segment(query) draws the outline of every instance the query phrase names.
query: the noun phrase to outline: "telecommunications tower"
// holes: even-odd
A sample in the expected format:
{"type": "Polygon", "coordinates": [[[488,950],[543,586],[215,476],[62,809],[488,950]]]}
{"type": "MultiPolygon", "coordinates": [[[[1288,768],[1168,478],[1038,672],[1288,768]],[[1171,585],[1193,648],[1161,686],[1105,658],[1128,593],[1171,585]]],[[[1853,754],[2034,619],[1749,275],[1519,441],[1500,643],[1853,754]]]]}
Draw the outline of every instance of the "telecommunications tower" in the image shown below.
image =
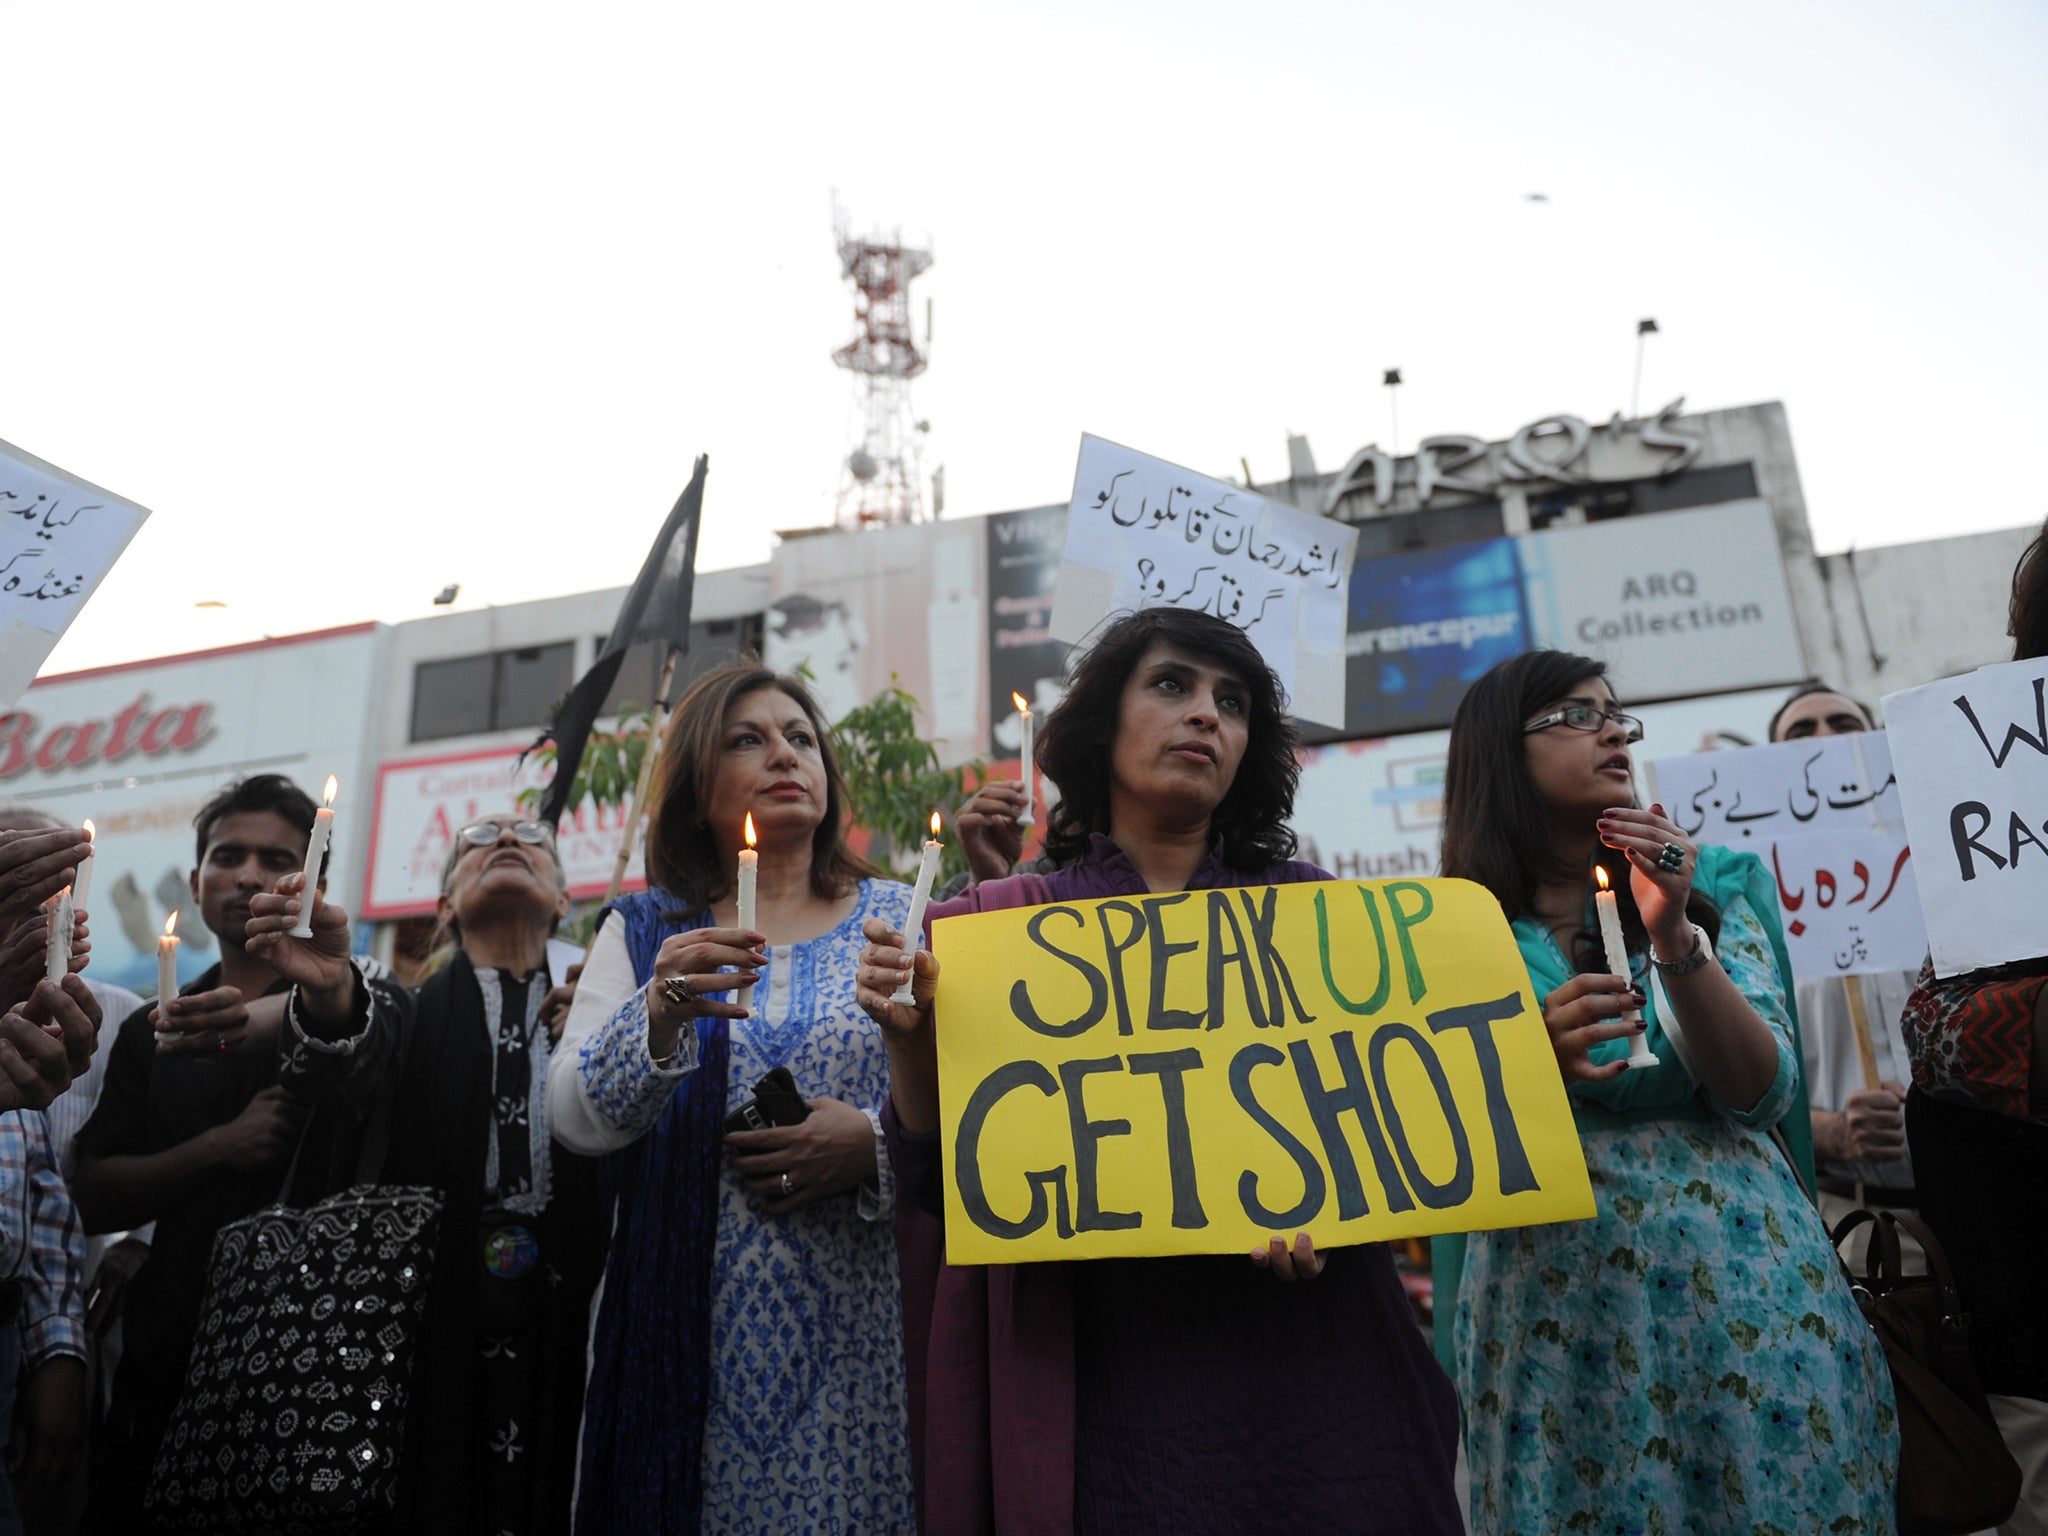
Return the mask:
{"type": "MultiPolygon", "coordinates": [[[[928,363],[912,332],[909,285],[933,263],[930,251],[905,247],[899,232],[852,236],[844,211],[835,211],[835,232],[843,273],[855,289],[856,332],[853,340],[832,353],[835,364],[855,374],[860,408],[859,440],[845,460],[835,511],[836,526],[846,529],[891,525],[918,521],[925,515],[920,483],[919,441],[930,423],[913,418],[909,382],[924,371],[928,363]]],[[[927,302],[925,346],[930,345],[930,310],[927,302]]]]}

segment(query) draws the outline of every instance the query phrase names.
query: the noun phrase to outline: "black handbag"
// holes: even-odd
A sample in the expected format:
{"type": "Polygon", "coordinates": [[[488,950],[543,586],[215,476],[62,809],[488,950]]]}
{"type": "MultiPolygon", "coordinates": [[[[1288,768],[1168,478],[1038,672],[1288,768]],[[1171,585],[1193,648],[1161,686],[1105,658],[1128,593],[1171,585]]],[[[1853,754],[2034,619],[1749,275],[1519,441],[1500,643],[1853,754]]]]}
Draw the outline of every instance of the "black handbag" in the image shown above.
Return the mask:
{"type": "MultiPolygon", "coordinates": [[[[277,1204],[223,1227],[215,1241],[188,1376],[155,1461],[143,1504],[158,1527],[219,1536],[276,1532],[283,1536],[352,1536],[384,1527],[395,1510],[417,1339],[430,1283],[444,1202],[437,1188],[364,1183],[300,1209],[285,1204],[305,1141],[303,1132],[277,1204]]],[[[389,1137],[388,1094],[366,1138],[357,1174],[381,1168],[389,1137]]]]}
{"type": "Polygon", "coordinates": [[[1849,1274],[1853,1294],[1883,1347],[1894,1386],[1900,1438],[1896,1525],[1902,1536],[1964,1536],[1996,1526],[2012,1514],[2021,1493],[2022,1475],[1993,1418],[1971,1356],[1968,1318],[1942,1246],[1922,1222],[1896,1212],[1858,1209],[1845,1216],[1831,1234],[1837,1247],[1866,1221],[1873,1225],[1863,1277],[1849,1274]],[[1924,1248],[1930,1273],[1924,1277],[1903,1275],[1899,1231],[1903,1229],[1924,1248]]]}

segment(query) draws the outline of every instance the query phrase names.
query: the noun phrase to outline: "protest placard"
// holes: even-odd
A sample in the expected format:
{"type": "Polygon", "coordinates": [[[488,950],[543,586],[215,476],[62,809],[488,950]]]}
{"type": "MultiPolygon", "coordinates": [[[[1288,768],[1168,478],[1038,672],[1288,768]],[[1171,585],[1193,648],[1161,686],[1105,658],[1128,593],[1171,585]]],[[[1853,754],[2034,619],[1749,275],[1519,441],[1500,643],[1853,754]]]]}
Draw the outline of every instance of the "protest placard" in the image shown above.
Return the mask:
{"type": "Polygon", "coordinates": [[[1078,643],[1108,614],[1160,605],[1203,610],[1242,627],[1280,678],[1297,716],[1339,728],[1344,726],[1347,594],[1357,543],[1357,529],[1090,435],[1082,439],[1052,620],[1054,637],[1078,643]]]}
{"type": "Polygon", "coordinates": [[[1777,880],[1781,918],[1795,977],[1802,979],[1915,970],[1927,954],[1927,941],[1886,733],[1873,731],[1655,760],[1649,767],[1655,795],[1682,831],[1698,842],[1756,852],[1777,880]]]}
{"type": "Polygon", "coordinates": [[[966,1263],[1247,1251],[1275,1236],[1309,1232],[1319,1247],[1591,1217],[1595,1205],[1570,1108],[1529,978],[1497,901],[1481,887],[1459,880],[1391,880],[1209,890],[1075,902],[949,918],[934,926],[934,950],[942,969],[937,1006],[949,1262],[966,1263]]]}
{"type": "Polygon", "coordinates": [[[1918,851],[1920,898],[1937,975],[1949,976],[1990,965],[2048,954],[2048,694],[2048,658],[1995,665],[1885,697],[1884,703],[1908,836],[1918,851]]]}
{"type": "Polygon", "coordinates": [[[18,702],[56,643],[149,514],[146,509],[92,485],[5,442],[0,442],[0,708],[18,702]]]}

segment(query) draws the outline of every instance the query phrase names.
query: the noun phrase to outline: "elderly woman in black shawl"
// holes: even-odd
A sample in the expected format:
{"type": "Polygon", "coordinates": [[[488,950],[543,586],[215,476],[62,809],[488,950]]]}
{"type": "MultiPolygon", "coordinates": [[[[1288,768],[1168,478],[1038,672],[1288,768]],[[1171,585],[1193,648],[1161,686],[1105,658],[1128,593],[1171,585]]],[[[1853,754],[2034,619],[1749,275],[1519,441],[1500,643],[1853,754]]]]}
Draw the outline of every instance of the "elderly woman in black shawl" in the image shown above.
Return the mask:
{"type": "Polygon", "coordinates": [[[343,1103],[361,1117],[382,1095],[394,1095],[390,1148],[379,1181],[436,1186],[446,1199],[428,1305],[421,1324],[395,1530],[442,1533],[555,1532],[568,1530],[589,1307],[601,1260],[594,1165],[551,1141],[544,1112],[547,1061],[565,1006],[547,970],[547,942],[570,902],[551,828],[510,814],[484,817],[460,829],[444,867],[438,911],[458,946],[447,964],[420,988],[410,1010],[373,1001],[350,965],[347,916],[329,904],[316,905],[311,939],[289,937],[298,909],[297,876],[252,901],[251,948],[297,983],[288,1014],[281,1079],[308,1098],[343,1103]]]}

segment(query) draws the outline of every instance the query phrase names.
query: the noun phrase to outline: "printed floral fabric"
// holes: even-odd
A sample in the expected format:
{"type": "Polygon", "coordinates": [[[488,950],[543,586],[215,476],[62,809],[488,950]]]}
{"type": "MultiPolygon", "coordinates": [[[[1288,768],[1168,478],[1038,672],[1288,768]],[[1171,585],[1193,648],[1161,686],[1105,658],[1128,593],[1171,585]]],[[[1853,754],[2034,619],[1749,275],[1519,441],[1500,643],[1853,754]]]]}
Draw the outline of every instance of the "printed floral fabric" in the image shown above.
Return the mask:
{"type": "MultiPolygon", "coordinates": [[[[1588,1221],[1476,1234],[1470,1237],[1454,1330],[1472,1481],[1472,1527],[1478,1533],[1605,1533],[1609,1536],[1742,1533],[1746,1536],[1891,1532],[1898,1447],[1892,1386],[1881,1348],[1856,1307],[1820,1219],[1754,1111],[1741,1116],[1686,1107],[1689,1112],[1638,1118],[1581,1115],[1581,1133],[1599,1213],[1588,1221]]],[[[1718,958],[1778,1038],[1781,1064],[1795,1049],[1767,936],[1746,901],[1725,911],[1718,958]]],[[[1552,943],[1540,924],[1515,924],[1523,947],[1552,943]]]]}
{"type": "MultiPolygon", "coordinates": [[[[728,1170],[721,1187],[712,1320],[712,1386],[703,1442],[704,1501],[700,1530],[710,1532],[802,1531],[912,1535],[915,1530],[892,1184],[879,1181],[777,1216],[766,1215],[728,1170]]],[[[867,881],[853,913],[834,932],[803,944],[772,947],[754,990],[753,1017],[730,1021],[729,1105],[737,1106],[771,1067],[786,1066],[804,1097],[833,1097],[863,1108],[876,1131],[878,1166],[887,1176],[877,1117],[889,1091],[886,1050],[876,1024],[856,1005],[854,978],[864,920],[879,916],[900,928],[907,919],[910,891],[894,882],[867,881]]],[[[644,987],[586,1042],[578,1063],[588,1101],[618,1128],[645,1131],[697,1058],[689,1037],[667,1070],[647,1059],[644,987]]]]}

